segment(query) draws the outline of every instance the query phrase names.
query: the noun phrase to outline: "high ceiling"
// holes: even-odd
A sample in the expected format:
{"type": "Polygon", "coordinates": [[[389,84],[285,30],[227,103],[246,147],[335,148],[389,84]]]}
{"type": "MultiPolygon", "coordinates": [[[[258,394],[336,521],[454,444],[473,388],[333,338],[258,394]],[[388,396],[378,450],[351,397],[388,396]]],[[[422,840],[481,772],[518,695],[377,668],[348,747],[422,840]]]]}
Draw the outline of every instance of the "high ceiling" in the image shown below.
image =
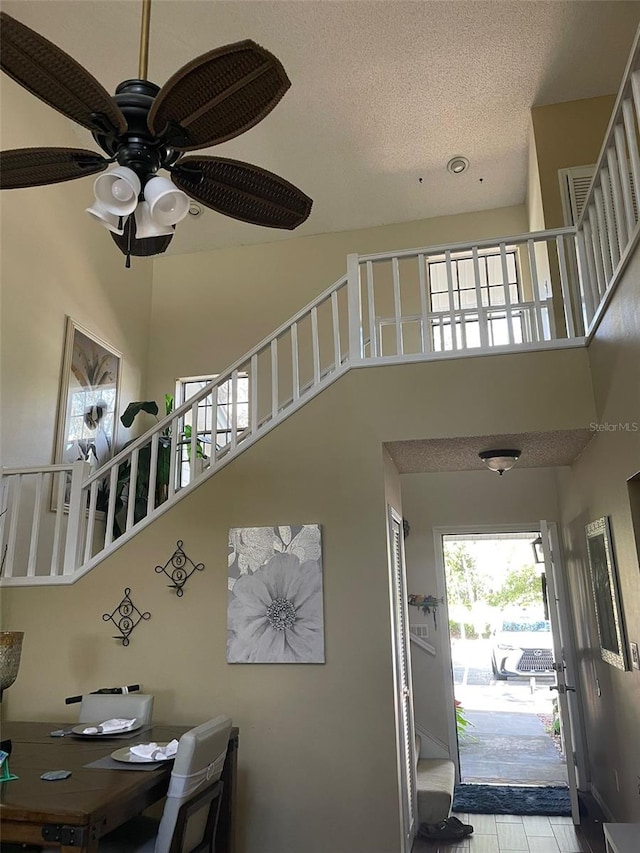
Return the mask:
{"type": "MultiPolygon", "coordinates": [[[[276,2],[269,0],[154,0],[152,8],[149,77],[161,86],[173,72],[199,54],[226,43],[251,37],[281,59],[293,86],[272,114],[245,134],[206,152],[256,163],[287,178],[315,200],[309,220],[292,234],[302,236],[518,204],[525,200],[530,107],[616,92],[640,17],[640,2],[563,1],[397,0],[346,2],[339,0],[276,2]],[[448,159],[462,153],[472,164],[464,175],[454,176],[445,171],[448,159]]],[[[112,93],[120,81],[137,76],[141,4],[135,0],[4,0],[2,8],[62,47],[90,71],[112,93]]],[[[170,252],[186,252],[282,239],[292,233],[254,227],[208,211],[179,225],[170,252]]],[[[35,126],[30,146],[65,144],[60,140],[40,138],[35,126]]],[[[77,127],[78,146],[95,147],[88,132],[77,127]]],[[[90,179],[86,179],[88,199],[91,195],[90,179]]]]}

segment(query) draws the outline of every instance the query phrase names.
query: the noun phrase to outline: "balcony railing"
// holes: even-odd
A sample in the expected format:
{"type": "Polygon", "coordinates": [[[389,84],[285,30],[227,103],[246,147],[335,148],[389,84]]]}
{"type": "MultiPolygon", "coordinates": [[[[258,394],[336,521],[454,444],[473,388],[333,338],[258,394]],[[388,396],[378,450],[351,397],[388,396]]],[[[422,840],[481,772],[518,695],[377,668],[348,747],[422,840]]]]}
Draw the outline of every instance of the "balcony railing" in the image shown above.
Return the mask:
{"type": "Polygon", "coordinates": [[[638,143],[640,128],[640,28],[635,39],[590,187],[577,228],[577,247],[579,255],[581,298],[587,331],[590,335],[597,325],[640,235],[639,219],[640,159],[638,143]]]}
{"type": "Polygon", "coordinates": [[[0,532],[3,551],[2,584],[69,583],[81,576],[127,540],[352,367],[582,345],[582,316],[573,227],[506,238],[347,258],[347,275],[146,433],[128,445],[98,470],[90,472],[86,464],[2,470],[0,532]]]}

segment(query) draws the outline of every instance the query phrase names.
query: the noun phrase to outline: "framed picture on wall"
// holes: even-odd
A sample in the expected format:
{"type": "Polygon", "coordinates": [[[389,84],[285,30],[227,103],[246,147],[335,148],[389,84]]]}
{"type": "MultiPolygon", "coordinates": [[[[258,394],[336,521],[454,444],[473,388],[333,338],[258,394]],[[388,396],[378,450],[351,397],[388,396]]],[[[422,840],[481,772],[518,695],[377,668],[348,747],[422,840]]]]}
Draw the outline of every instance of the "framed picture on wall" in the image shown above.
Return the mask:
{"type": "MultiPolygon", "coordinates": [[[[121,365],[121,353],[67,316],[65,342],[56,432],[55,463],[70,463],[80,460],[87,461],[92,468],[98,468],[113,455],[118,407],[121,365]]],[[[70,475],[65,492],[65,507],[69,503],[70,475]]],[[[55,509],[56,496],[54,492],[51,509],[55,509]]]]}
{"type": "Polygon", "coordinates": [[[614,556],[609,517],[604,517],[586,525],[587,548],[602,660],[622,670],[630,670],[617,572],[614,556]]]}

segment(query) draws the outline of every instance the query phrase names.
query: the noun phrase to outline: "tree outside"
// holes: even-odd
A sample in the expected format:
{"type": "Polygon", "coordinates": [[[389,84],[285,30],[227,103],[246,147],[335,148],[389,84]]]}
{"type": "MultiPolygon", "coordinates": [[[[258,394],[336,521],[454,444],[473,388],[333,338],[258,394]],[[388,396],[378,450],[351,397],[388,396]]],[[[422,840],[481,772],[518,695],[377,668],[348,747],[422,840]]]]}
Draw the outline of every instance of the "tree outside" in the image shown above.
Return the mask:
{"type": "Polygon", "coordinates": [[[513,608],[530,608],[542,605],[541,583],[539,574],[531,558],[529,543],[522,539],[486,539],[458,541],[445,539],[444,549],[448,604],[452,636],[467,638],[488,637],[498,611],[513,608]]]}

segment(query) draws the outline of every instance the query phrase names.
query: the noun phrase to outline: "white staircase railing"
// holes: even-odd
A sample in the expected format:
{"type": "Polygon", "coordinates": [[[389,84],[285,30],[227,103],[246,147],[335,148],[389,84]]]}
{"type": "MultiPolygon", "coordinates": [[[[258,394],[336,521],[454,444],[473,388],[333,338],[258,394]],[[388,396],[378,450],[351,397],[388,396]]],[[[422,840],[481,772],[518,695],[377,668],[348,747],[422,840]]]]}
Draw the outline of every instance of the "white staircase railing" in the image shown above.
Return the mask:
{"type": "Polygon", "coordinates": [[[567,228],[512,237],[347,258],[347,274],[204,388],[93,472],[70,465],[23,469],[4,469],[0,484],[3,513],[0,520],[4,557],[2,585],[71,583],[82,575],[352,367],[582,344],[577,267],[572,261],[576,229],[567,228]],[[50,517],[47,477],[58,476],[54,533],[49,533],[50,517]],[[18,544],[28,539],[28,549],[18,544]]]}
{"type": "Polygon", "coordinates": [[[577,228],[577,244],[579,256],[581,295],[586,330],[591,334],[600,320],[617,282],[640,236],[639,210],[640,196],[640,158],[638,142],[640,130],[640,31],[639,27],[628,62],[590,187],[577,228]]]}

